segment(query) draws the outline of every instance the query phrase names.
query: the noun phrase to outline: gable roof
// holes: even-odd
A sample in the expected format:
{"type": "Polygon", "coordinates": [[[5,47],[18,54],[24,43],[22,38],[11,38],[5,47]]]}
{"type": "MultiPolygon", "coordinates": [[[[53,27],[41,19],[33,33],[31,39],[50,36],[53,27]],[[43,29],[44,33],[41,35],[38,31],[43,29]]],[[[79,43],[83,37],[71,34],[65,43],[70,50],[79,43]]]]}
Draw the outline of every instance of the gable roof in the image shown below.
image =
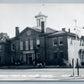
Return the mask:
{"type": "Polygon", "coordinates": [[[10,39],[11,40],[15,40],[16,39],[25,32],[29,29],[35,31],[39,33],[41,33],[41,30],[37,28],[26,27],[25,29],[21,31],[17,37],[16,36],[10,39]]]}
{"type": "Polygon", "coordinates": [[[24,32],[28,30],[28,29],[33,30],[39,33],[41,33],[41,30],[36,28],[34,28],[34,29],[30,27],[26,27],[24,30],[19,33],[19,35],[23,34],[24,32]]]}

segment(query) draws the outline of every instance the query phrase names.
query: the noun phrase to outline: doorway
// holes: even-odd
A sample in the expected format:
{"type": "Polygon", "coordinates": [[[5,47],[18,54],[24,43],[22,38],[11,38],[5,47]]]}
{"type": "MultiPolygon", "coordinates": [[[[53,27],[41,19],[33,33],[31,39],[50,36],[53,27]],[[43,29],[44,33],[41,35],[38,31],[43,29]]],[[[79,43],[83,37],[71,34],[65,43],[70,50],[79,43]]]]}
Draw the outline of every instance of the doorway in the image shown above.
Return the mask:
{"type": "Polygon", "coordinates": [[[32,65],[32,54],[26,54],[26,64],[32,65]]]}

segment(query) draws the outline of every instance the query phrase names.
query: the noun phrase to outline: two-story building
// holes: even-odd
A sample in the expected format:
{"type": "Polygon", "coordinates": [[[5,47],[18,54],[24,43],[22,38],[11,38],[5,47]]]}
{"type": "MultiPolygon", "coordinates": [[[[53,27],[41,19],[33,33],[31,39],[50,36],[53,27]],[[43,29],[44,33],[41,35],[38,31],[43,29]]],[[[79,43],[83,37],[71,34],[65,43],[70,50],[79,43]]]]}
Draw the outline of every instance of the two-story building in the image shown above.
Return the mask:
{"type": "Polygon", "coordinates": [[[32,62],[36,62],[39,58],[40,61],[44,61],[44,52],[46,51],[42,50],[43,49],[44,43],[44,37],[40,38],[42,37],[39,36],[44,35],[44,30],[45,32],[44,28],[45,30],[45,21],[47,17],[48,16],[45,16],[41,14],[40,14],[36,16],[35,17],[37,21],[37,26],[33,28],[27,27],[21,32],[19,32],[19,27],[16,27],[16,35],[15,37],[11,39],[11,63],[16,64],[27,64],[31,65],[34,63],[32,62]],[[42,49],[40,48],[42,47],[42,49]],[[43,45],[40,45],[41,44],[43,45]]]}
{"type": "Polygon", "coordinates": [[[37,26],[32,28],[28,27],[26,28],[21,32],[19,32],[19,28],[17,26],[16,29],[16,35],[15,37],[11,39],[11,62],[15,64],[27,64],[32,65],[35,60],[35,63],[37,59],[41,61],[46,63],[48,65],[58,65],[62,66],[69,65],[67,66],[72,65],[72,59],[74,58],[76,63],[77,57],[79,60],[80,64],[83,64],[84,63],[83,59],[84,53],[83,54],[84,48],[83,44],[81,47],[81,42],[84,43],[84,38],[78,38],[76,34],[70,32],[70,28],[68,32],[64,30],[66,29],[64,28],[63,27],[62,31],[56,31],[50,28],[47,28],[45,33],[45,30],[46,20],[47,16],[41,14],[41,13],[36,16],[35,17],[37,21],[37,26]]]}
{"type": "Polygon", "coordinates": [[[83,65],[84,63],[84,40],[83,36],[82,38],[80,38],[75,34],[70,32],[70,28],[68,32],[64,30],[66,29],[64,28],[62,28],[62,31],[54,31],[50,33],[47,33],[45,37],[46,37],[46,64],[57,65],[63,66],[68,65],[66,66],[72,65],[72,59],[74,59],[76,65],[77,59],[78,59],[80,65],[83,65]]]}
{"type": "Polygon", "coordinates": [[[12,38],[7,40],[4,42],[0,42],[0,64],[14,64],[31,65],[36,64],[40,62],[42,63],[46,63],[46,65],[52,65],[67,66],[72,65],[72,59],[74,59],[76,65],[76,60],[78,59],[80,65],[84,65],[84,37],[83,35],[80,39],[76,34],[70,32],[70,28],[68,32],[64,28],[60,31],[53,30],[52,28],[46,28],[46,18],[48,17],[40,13],[36,16],[35,17],[37,22],[37,26],[35,27],[26,27],[23,31],[19,32],[19,27],[16,27],[15,30],[16,32],[15,37],[12,38]]]}

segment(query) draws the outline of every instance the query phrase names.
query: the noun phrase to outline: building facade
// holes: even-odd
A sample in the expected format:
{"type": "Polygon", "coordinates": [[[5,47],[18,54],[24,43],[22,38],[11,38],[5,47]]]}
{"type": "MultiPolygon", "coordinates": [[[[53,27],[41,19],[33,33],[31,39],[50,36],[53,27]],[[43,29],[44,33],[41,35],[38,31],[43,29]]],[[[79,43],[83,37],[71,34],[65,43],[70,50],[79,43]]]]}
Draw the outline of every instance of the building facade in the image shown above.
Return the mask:
{"type": "Polygon", "coordinates": [[[21,64],[27,64],[31,65],[35,59],[36,56],[39,56],[40,50],[39,52],[40,42],[40,35],[41,33],[40,32],[27,27],[26,29],[22,31],[19,35],[12,39],[11,40],[11,59],[12,63],[16,64],[20,63],[21,64]]]}
{"type": "Polygon", "coordinates": [[[16,32],[15,37],[12,38],[7,40],[3,43],[2,41],[0,44],[0,46],[3,46],[3,50],[1,52],[2,47],[0,47],[0,64],[4,64],[15,65],[19,64],[22,65],[37,65],[37,63],[40,63],[48,65],[65,66],[72,66],[72,59],[74,59],[76,65],[76,60],[78,59],[80,65],[84,65],[84,37],[83,35],[80,39],[76,34],[70,32],[70,29],[68,32],[64,29],[66,28],[62,28],[62,30],[60,31],[53,30],[52,28],[47,28],[45,31],[46,23],[46,18],[48,17],[40,13],[36,16],[35,17],[37,22],[37,26],[32,28],[28,27],[26,27],[23,31],[19,32],[19,27],[16,27],[15,30],[16,32]]]}
{"type": "Polygon", "coordinates": [[[71,66],[72,64],[72,59],[74,59],[76,65],[76,63],[78,58],[79,64],[79,65],[83,65],[84,61],[83,59],[84,55],[83,51],[84,53],[84,39],[83,38],[79,38],[78,35],[76,39],[76,34],[70,32],[69,30],[67,33],[63,27],[62,31],[57,31],[50,34],[47,34],[46,37],[46,44],[47,42],[46,48],[47,46],[46,52],[47,62],[45,63],[55,65],[65,66],[63,65],[71,66]]]}
{"type": "Polygon", "coordinates": [[[41,38],[41,35],[44,35],[45,29],[45,21],[47,16],[45,16],[41,14],[40,14],[36,16],[35,17],[37,21],[37,26],[35,28],[31,28],[29,27],[25,28],[22,32],[19,32],[19,28],[17,26],[16,29],[16,35],[15,37],[11,39],[11,63],[14,64],[25,64],[32,65],[37,63],[37,60],[39,63],[39,61],[43,62],[44,60],[44,50],[41,50],[44,48],[41,49],[42,46],[43,48],[44,43],[43,44],[44,37],[41,38]],[[41,40],[42,38],[42,42],[41,40]],[[40,45],[41,44],[43,45],[40,45]]]}

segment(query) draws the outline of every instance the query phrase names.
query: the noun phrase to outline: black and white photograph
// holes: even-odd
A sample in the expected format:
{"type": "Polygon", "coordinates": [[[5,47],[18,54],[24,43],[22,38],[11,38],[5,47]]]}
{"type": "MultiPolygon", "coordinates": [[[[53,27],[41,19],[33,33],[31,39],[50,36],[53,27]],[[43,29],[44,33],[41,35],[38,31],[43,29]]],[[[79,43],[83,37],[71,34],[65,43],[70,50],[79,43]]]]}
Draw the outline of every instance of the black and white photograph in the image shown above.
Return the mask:
{"type": "Polygon", "coordinates": [[[42,2],[38,3],[0,3],[0,81],[50,81],[56,81],[60,82],[65,81],[65,82],[72,81],[84,81],[84,4],[82,3],[45,3],[45,0],[39,0],[42,2]]]}

